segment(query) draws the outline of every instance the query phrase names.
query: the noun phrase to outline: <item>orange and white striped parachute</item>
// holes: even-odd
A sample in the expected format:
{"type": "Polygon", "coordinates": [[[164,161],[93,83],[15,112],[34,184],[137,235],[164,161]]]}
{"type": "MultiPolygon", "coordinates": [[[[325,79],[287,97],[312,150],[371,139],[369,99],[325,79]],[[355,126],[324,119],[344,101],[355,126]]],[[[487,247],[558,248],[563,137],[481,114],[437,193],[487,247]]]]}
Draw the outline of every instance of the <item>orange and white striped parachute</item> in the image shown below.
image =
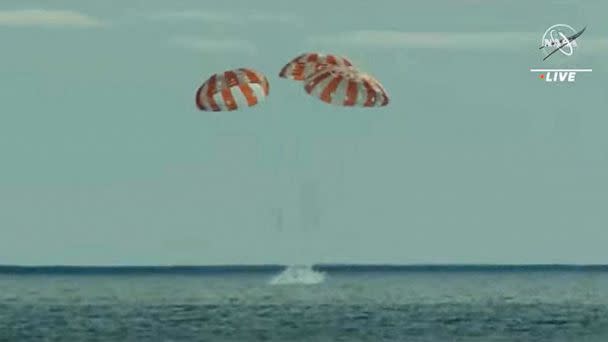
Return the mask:
{"type": "Polygon", "coordinates": [[[318,71],[304,80],[304,87],[306,92],[312,96],[316,97],[324,102],[343,106],[372,107],[386,106],[389,102],[389,97],[386,91],[379,81],[370,75],[360,72],[353,68],[333,66],[318,71]]]}
{"type": "Polygon", "coordinates": [[[308,53],[304,53],[298,56],[284,66],[281,70],[279,74],[280,77],[298,81],[302,81],[312,74],[328,66],[352,67],[353,65],[351,61],[344,57],[336,55],[312,52],[308,53]]]}
{"type": "Polygon", "coordinates": [[[196,93],[196,104],[199,109],[205,111],[232,111],[246,107],[254,106],[263,101],[269,95],[269,83],[266,77],[261,73],[249,68],[239,68],[212,75],[198,89],[196,93]]]}

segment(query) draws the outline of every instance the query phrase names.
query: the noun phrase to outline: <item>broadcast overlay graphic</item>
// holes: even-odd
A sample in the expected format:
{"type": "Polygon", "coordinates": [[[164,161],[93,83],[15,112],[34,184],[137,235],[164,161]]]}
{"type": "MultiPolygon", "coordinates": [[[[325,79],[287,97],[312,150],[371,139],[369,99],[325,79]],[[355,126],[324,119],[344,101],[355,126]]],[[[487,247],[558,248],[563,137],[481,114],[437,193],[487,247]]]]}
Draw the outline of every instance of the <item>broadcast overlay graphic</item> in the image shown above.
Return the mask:
{"type": "MultiPolygon", "coordinates": [[[[577,40],[586,30],[586,26],[579,31],[575,30],[572,26],[564,24],[557,24],[548,28],[541,37],[541,41],[539,49],[545,54],[543,61],[547,61],[551,57],[555,59],[558,52],[566,58],[572,56],[579,47],[577,40]]],[[[592,72],[592,68],[561,68],[557,69],[545,68],[534,68],[529,70],[533,73],[539,73],[539,78],[547,82],[561,83],[566,82],[572,83],[576,81],[576,77],[577,73],[588,73],[592,72]]]]}

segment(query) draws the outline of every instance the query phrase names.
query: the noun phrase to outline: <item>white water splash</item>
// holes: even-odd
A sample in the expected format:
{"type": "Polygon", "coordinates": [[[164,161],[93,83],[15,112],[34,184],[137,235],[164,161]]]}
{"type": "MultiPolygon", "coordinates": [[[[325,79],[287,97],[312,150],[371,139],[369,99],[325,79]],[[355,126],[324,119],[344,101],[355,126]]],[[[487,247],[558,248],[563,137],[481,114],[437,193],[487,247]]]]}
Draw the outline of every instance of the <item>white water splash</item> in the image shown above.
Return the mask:
{"type": "Polygon", "coordinates": [[[294,265],[288,267],[281,273],[270,280],[269,284],[274,285],[312,285],[322,283],[325,279],[325,274],[321,272],[318,272],[312,269],[312,266],[298,265],[294,265]]]}

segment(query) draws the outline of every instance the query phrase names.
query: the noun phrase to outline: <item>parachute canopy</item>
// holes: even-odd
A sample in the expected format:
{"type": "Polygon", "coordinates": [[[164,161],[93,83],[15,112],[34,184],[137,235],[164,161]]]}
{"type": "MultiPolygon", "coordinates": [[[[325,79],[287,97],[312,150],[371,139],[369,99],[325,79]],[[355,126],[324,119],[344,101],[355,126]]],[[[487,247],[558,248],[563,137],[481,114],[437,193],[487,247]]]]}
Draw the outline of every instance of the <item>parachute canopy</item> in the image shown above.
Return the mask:
{"type": "Polygon", "coordinates": [[[389,102],[389,98],[384,88],[379,81],[370,75],[361,72],[354,68],[350,67],[331,66],[331,67],[324,68],[311,75],[304,80],[304,88],[307,93],[327,103],[344,106],[373,107],[386,106],[389,102]]]}
{"type": "Polygon", "coordinates": [[[346,58],[341,56],[330,54],[326,54],[314,52],[307,53],[304,53],[296,57],[282,68],[279,75],[282,78],[290,79],[298,81],[303,81],[312,74],[328,66],[352,67],[354,65],[346,58]]]}
{"type": "Polygon", "coordinates": [[[266,77],[261,73],[249,68],[239,68],[212,75],[199,87],[196,93],[196,104],[199,109],[205,111],[232,111],[246,107],[254,106],[263,101],[269,95],[269,83],[266,77]]]}

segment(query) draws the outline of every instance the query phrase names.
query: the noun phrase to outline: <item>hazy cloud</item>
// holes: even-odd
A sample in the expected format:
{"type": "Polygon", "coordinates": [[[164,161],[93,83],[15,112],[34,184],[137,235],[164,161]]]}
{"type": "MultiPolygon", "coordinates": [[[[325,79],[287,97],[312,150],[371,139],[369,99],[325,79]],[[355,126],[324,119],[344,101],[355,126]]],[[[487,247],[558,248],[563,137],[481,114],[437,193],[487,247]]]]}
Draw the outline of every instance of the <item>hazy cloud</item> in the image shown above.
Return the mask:
{"type": "Polygon", "coordinates": [[[54,10],[30,9],[28,10],[18,10],[0,11],[0,26],[22,27],[31,26],[39,26],[48,27],[52,26],[63,27],[96,27],[103,26],[103,22],[100,20],[79,12],[67,10],[54,10]]]}
{"type": "Polygon", "coordinates": [[[250,54],[255,54],[257,50],[256,46],[251,42],[246,40],[232,39],[217,39],[188,36],[179,36],[171,39],[170,43],[186,48],[213,53],[219,52],[218,53],[230,51],[240,52],[250,54]]]}
{"type": "MultiPolygon", "coordinates": [[[[519,49],[523,47],[540,46],[542,33],[534,32],[469,32],[465,33],[451,32],[411,32],[380,30],[362,30],[314,36],[307,39],[308,43],[318,45],[347,46],[378,48],[395,48],[466,49],[482,49],[486,50],[493,49],[519,49]]],[[[592,37],[582,37],[577,40],[579,45],[594,51],[608,51],[608,39],[592,37]]]]}
{"type": "Polygon", "coordinates": [[[539,39],[538,33],[522,32],[464,33],[442,32],[414,32],[361,30],[310,37],[308,41],[315,44],[344,45],[366,47],[379,47],[383,48],[404,47],[431,48],[506,48],[520,45],[522,43],[533,43],[539,39]]]}
{"type": "Polygon", "coordinates": [[[166,21],[177,20],[190,20],[234,24],[244,24],[254,22],[285,23],[291,23],[297,20],[295,16],[285,13],[248,12],[241,13],[230,11],[214,11],[184,10],[182,11],[169,11],[147,15],[146,17],[153,20],[162,20],[166,21]]]}

